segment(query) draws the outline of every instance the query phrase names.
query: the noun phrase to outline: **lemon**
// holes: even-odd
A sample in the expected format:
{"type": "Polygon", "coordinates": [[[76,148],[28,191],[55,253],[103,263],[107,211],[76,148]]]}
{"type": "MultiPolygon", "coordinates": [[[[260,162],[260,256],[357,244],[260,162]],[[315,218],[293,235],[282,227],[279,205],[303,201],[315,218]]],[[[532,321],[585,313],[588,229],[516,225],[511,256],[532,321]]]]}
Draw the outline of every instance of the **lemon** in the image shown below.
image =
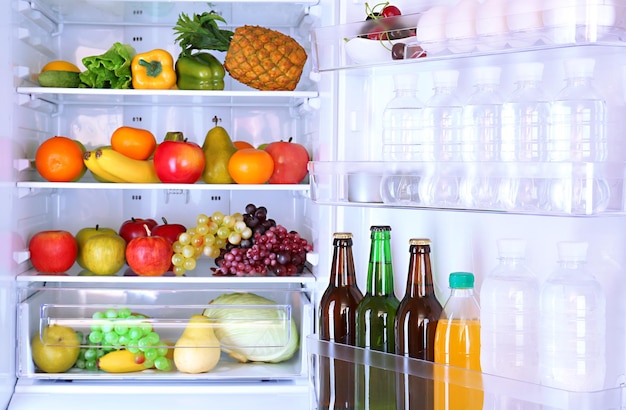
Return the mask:
{"type": "Polygon", "coordinates": [[[81,71],[76,65],[70,62],[61,60],[54,60],[56,61],[51,61],[44,65],[40,72],[53,71],[66,71],[80,73],[81,71]]]}

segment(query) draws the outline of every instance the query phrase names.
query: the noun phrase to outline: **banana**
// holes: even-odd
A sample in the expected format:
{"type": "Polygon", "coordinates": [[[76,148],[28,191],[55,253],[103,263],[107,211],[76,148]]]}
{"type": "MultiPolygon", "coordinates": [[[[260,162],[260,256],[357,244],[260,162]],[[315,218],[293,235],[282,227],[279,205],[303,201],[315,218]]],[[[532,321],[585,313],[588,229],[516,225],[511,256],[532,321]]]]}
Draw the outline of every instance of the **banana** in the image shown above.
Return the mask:
{"type": "Polygon", "coordinates": [[[137,160],[126,156],[116,151],[109,147],[102,147],[95,151],[96,152],[95,159],[101,169],[106,173],[124,182],[133,183],[156,183],[160,182],[158,177],[152,160],[137,160]]]}
{"type": "Polygon", "coordinates": [[[104,354],[98,361],[98,367],[102,370],[111,373],[118,373],[135,372],[145,370],[147,370],[143,363],[137,363],[136,361],[135,354],[127,350],[117,350],[104,354]]]}
{"type": "Polygon", "coordinates": [[[97,155],[97,150],[85,152],[83,157],[85,166],[90,170],[96,180],[100,182],[126,182],[110,174],[101,168],[99,164],[96,160],[97,155]]]}

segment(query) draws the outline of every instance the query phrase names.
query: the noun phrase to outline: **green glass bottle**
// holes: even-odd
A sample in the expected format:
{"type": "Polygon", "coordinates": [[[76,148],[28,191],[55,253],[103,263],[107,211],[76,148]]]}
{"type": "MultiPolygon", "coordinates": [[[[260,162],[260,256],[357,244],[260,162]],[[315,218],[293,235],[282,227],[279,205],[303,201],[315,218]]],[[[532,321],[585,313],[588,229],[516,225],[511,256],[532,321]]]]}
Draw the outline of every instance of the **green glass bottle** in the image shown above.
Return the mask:
{"type": "MultiPolygon", "coordinates": [[[[388,353],[395,353],[395,344],[394,327],[395,317],[399,302],[394,292],[394,286],[390,239],[391,228],[387,226],[371,226],[371,242],[366,294],[356,308],[356,345],[363,348],[388,353]]],[[[356,403],[358,409],[377,410],[396,409],[395,372],[365,364],[357,366],[356,383],[356,403]]]]}

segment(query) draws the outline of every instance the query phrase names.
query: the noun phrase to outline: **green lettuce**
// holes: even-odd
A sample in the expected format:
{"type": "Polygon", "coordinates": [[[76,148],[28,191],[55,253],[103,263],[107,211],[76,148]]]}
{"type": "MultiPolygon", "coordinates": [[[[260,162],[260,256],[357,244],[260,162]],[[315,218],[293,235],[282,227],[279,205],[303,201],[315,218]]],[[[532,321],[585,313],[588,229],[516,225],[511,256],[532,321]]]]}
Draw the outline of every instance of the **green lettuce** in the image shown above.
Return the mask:
{"type": "Polygon", "coordinates": [[[82,62],[87,70],[80,73],[80,79],[87,87],[96,88],[129,89],[132,85],[131,64],[132,60],[135,55],[135,50],[131,45],[123,44],[116,42],[110,49],[103,54],[95,56],[89,56],[82,59],[82,62]]]}

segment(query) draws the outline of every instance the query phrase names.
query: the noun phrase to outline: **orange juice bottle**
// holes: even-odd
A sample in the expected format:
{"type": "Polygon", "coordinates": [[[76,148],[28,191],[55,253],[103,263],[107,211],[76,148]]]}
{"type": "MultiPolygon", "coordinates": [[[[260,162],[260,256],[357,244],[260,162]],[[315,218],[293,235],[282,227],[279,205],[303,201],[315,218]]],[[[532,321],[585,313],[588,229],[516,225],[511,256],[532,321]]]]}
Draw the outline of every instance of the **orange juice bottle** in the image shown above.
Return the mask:
{"type": "Polygon", "coordinates": [[[482,390],[482,382],[480,362],[480,308],[474,296],[474,277],[472,273],[464,272],[452,272],[449,278],[451,293],[437,325],[435,336],[435,363],[442,364],[435,367],[435,384],[434,388],[435,410],[481,410],[483,406],[484,394],[482,390]]]}

